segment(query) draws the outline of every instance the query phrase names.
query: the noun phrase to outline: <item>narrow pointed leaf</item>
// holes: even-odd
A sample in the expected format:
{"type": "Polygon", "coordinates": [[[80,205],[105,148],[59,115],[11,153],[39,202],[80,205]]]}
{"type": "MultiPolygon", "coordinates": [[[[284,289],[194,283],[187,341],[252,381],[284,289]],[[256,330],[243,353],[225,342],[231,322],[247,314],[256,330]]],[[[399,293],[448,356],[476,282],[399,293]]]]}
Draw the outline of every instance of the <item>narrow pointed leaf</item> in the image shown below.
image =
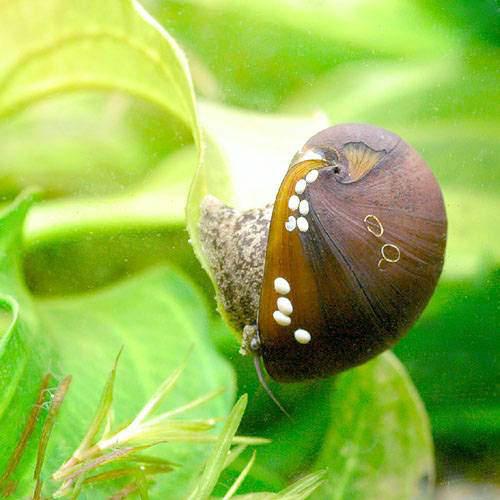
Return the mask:
{"type": "Polygon", "coordinates": [[[255,461],[256,453],[254,450],[250,459],[247,464],[238,476],[225,495],[224,494],[223,500],[229,500],[233,498],[238,489],[241,485],[248,474],[255,461]]]}
{"type": "Polygon", "coordinates": [[[247,404],[247,395],[241,396],[228,417],[220,435],[208,459],[203,473],[199,481],[197,486],[188,497],[189,500],[203,500],[208,498],[213,490],[222,471],[226,460],[227,454],[239,425],[247,404]]]}

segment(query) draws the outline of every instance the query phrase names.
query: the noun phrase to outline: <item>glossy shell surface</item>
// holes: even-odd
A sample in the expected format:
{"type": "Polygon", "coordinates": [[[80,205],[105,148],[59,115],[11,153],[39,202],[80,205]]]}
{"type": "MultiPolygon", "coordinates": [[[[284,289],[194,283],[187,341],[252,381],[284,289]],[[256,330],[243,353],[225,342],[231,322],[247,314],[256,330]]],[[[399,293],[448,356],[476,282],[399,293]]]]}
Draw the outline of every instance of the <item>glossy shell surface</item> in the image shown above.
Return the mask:
{"type": "Polygon", "coordinates": [[[264,364],[269,374],[278,381],[296,381],[328,376],[363,363],[393,345],[413,324],[431,297],[442,269],[446,239],[446,217],[441,191],[432,173],[415,150],[394,134],[382,129],[366,125],[340,125],[325,130],[314,136],[294,158],[277,194],[270,227],[258,317],[258,327],[264,364]],[[277,306],[289,301],[292,311],[286,315],[277,306]],[[305,202],[301,213],[294,197],[305,202]],[[280,288],[275,286],[276,280],[290,286],[280,288]]]}

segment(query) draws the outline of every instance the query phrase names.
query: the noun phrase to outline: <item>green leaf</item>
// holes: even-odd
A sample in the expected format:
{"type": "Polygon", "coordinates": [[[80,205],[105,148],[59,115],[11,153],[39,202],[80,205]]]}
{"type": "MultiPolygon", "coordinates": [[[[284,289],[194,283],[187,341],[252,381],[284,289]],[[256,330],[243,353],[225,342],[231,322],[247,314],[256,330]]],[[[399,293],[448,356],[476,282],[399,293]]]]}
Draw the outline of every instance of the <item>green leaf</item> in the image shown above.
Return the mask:
{"type": "Polygon", "coordinates": [[[159,262],[193,265],[183,229],[185,202],[192,177],[203,153],[192,87],[184,55],[170,36],[144,10],[136,0],[111,0],[69,4],[63,0],[15,0],[0,6],[0,44],[4,50],[0,63],[0,148],[5,153],[0,160],[0,192],[7,197],[14,196],[23,185],[40,184],[48,200],[36,206],[30,213],[24,234],[29,248],[27,270],[30,286],[43,293],[60,294],[100,286],[159,262]],[[184,145],[188,146],[165,157],[166,153],[184,145]]]}
{"type": "Polygon", "coordinates": [[[60,407],[64,401],[66,394],[71,383],[71,376],[66,376],[58,385],[51,398],[47,416],[43,425],[38,445],[38,451],[33,478],[35,482],[35,487],[33,495],[34,500],[38,500],[41,498],[43,483],[41,475],[42,469],[44,462],[48,443],[55,423],[59,414],[60,407]]]}
{"type": "Polygon", "coordinates": [[[391,353],[386,353],[364,365],[339,376],[334,389],[331,405],[332,423],[324,438],[324,445],[314,466],[327,469],[327,480],[316,493],[315,498],[336,499],[410,499],[430,496],[434,479],[433,458],[433,448],[427,416],[416,391],[403,367],[391,353]]]}
{"type": "Polygon", "coordinates": [[[209,279],[197,260],[188,241],[188,234],[183,226],[177,225],[168,229],[164,228],[153,230],[126,230],[117,227],[112,231],[101,233],[96,229],[89,233],[85,232],[77,233],[73,239],[69,235],[49,241],[44,244],[31,246],[26,252],[24,262],[24,270],[29,287],[36,295],[47,296],[58,296],[91,291],[141,272],[145,269],[164,264],[188,270],[191,278],[201,284],[207,293],[207,299],[213,296],[209,279]]]}
{"type": "MultiPolygon", "coordinates": [[[[230,488],[226,493],[223,498],[223,500],[229,500],[234,497],[234,495],[245,479],[252,467],[255,461],[256,453],[254,450],[250,459],[247,464],[240,473],[236,480],[233,483],[230,488]]],[[[226,459],[227,462],[227,456],[226,459]]],[[[225,463],[223,466],[224,467],[225,463]]]]}
{"type": "MultiPolygon", "coordinates": [[[[115,355],[123,345],[123,354],[117,370],[114,397],[114,413],[117,423],[126,422],[134,417],[151,397],[165,377],[178,367],[192,348],[185,370],[165,402],[166,410],[182,406],[210,391],[225,387],[226,393],[189,411],[189,417],[202,419],[225,416],[232,399],[233,377],[226,364],[214,353],[208,338],[208,317],[205,302],[185,278],[168,269],[158,269],[94,294],[77,298],[39,301],[39,310],[46,333],[60,359],[60,372],[73,374],[73,382],[52,437],[47,469],[53,471],[69,458],[70,450],[75,450],[90,424],[99,401],[99,394],[115,355]]],[[[159,479],[155,490],[159,493],[168,491],[182,498],[191,479],[201,467],[208,450],[193,433],[194,444],[171,443],[155,447],[155,454],[182,465],[177,470],[159,479]]]]}
{"type": "MultiPolygon", "coordinates": [[[[224,395],[208,400],[203,404],[189,409],[189,416],[201,419],[225,416],[231,402],[234,380],[228,366],[214,352],[208,337],[209,320],[205,302],[187,279],[166,268],[158,269],[96,294],[66,299],[32,301],[23,288],[15,263],[19,259],[21,231],[29,200],[20,200],[4,216],[0,225],[0,240],[3,244],[2,263],[9,265],[0,276],[2,292],[11,291],[12,295],[2,297],[2,305],[11,304],[13,313],[8,328],[1,338],[2,428],[2,447],[0,475],[13,454],[38,393],[44,367],[50,366],[57,375],[72,374],[73,381],[49,440],[41,478],[50,491],[49,476],[76,450],[92,421],[107,374],[117,352],[124,346],[122,362],[118,370],[115,394],[115,418],[124,423],[136,414],[168,373],[192,350],[185,372],[169,397],[168,407],[183,406],[211,391],[226,388],[224,395]],[[44,342],[49,343],[52,354],[48,357],[44,342]]],[[[158,479],[156,491],[173,491],[182,496],[190,480],[201,467],[208,452],[206,445],[194,443],[163,445],[156,450],[159,456],[183,464],[170,477],[158,479]]],[[[20,494],[31,489],[36,440],[33,435],[22,459],[9,481],[23,479],[16,492],[20,494]]],[[[92,491],[108,491],[109,485],[97,484],[92,491]]]]}
{"type": "Polygon", "coordinates": [[[322,484],[325,473],[322,470],[305,476],[296,481],[278,495],[278,498],[285,500],[296,500],[309,498],[310,495],[322,484]]]}
{"type": "Polygon", "coordinates": [[[0,11],[3,27],[0,37],[4,55],[0,62],[0,117],[5,117],[41,99],[58,93],[85,89],[96,90],[120,90],[155,104],[195,129],[196,119],[192,90],[184,57],[174,41],[149,15],[136,0],[103,1],[91,0],[84,3],[68,3],[61,0],[15,0],[1,5],[0,11]],[[43,11],[43,16],[35,15],[43,11]]]}
{"type": "MultiPolygon", "coordinates": [[[[0,65],[0,122],[17,116],[19,112],[49,97],[58,97],[69,92],[110,92],[124,94],[146,102],[164,115],[184,125],[174,131],[185,138],[187,128],[197,145],[199,155],[202,148],[192,86],[184,55],[170,36],[143,8],[136,0],[102,1],[98,0],[69,4],[63,0],[16,0],[0,5],[0,44],[4,50],[0,65]]],[[[35,209],[27,226],[27,239],[29,243],[43,244],[48,238],[75,237],[75,231],[114,231],[125,228],[132,230],[143,228],[156,230],[178,224],[183,220],[182,205],[196,162],[185,164],[185,169],[176,168],[181,158],[175,158],[175,173],[168,175],[172,169],[172,162],[143,181],[144,186],[130,186],[132,178],[140,176],[140,172],[128,172],[128,179],[119,174],[120,188],[128,185],[128,192],[103,198],[88,196],[88,187],[80,191],[87,192],[87,198],[58,200],[35,209]],[[163,203],[171,197],[172,203],[163,203]]],[[[93,165],[89,173],[94,184],[102,187],[94,190],[96,194],[110,189],[104,187],[108,182],[94,173],[100,167],[89,144],[93,165]]],[[[168,143],[172,134],[172,128],[162,126],[162,120],[156,120],[157,143],[168,143]]],[[[74,169],[81,170],[83,163],[77,162],[76,167],[65,166],[66,173],[61,177],[76,176],[74,169]]],[[[33,171],[39,163],[31,157],[27,178],[36,181],[33,171]]],[[[60,178],[57,167],[48,174],[45,164],[42,185],[48,175],[60,178]]],[[[10,173],[7,169],[7,187],[10,177],[15,189],[17,174],[10,173]]],[[[67,193],[79,186],[72,181],[73,187],[65,184],[67,193]]],[[[60,156],[71,152],[63,147],[60,156]]],[[[52,189],[62,189],[53,184],[52,189]]],[[[113,179],[113,171],[107,174],[113,179]]]]}
{"type": "Polygon", "coordinates": [[[175,228],[184,221],[184,207],[191,179],[181,169],[177,168],[179,164],[185,164],[187,172],[194,172],[196,164],[196,150],[192,147],[188,147],[171,155],[142,182],[121,193],[104,197],[94,197],[65,198],[47,201],[34,210],[30,215],[26,227],[26,241],[28,246],[36,248],[61,239],[68,239],[68,235],[74,236],[97,232],[104,235],[120,231],[146,231],[155,232],[175,228]]]}
{"type": "Polygon", "coordinates": [[[311,4],[311,0],[255,0],[251,2],[236,2],[229,0],[198,0],[161,2],[157,0],[149,0],[148,4],[169,29],[196,57],[190,57],[194,62],[199,89],[203,91],[208,88],[212,95],[221,95],[226,103],[268,111],[275,108],[290,94],[302,87],[309,87],[320,75],[341,62],[370,58],[382,62],[386,59],[412,57],[426,59],[440,50],[444,52],[457,43],[427,12],[410,0],[381,0],[375,3],[365,0],[353,2],[323,1],[311,4]]]}
{"type": "MultiPolygon", "coordinates": [[[[76,197],[81,198],[109,196],[134,189],[134,185],[149,181],[149,177],[158,167],[163,158],[177,148],[193,140],[185,124],[160,108],[143,100],[136,99],[119,91],[109,92],[84,90],[56,95],[33,104],[15,115],[0,121],[0,193],[4,196],[11,197],[24,188],[36,185],[43,190],[44,198],[76,197]]],[[[190,177],[189,168],[185,176],[190,177]]]]}
{"type": "Polygon", "coordinates": [[[199,480],[197,485],[188,497],[189,500],[203,500],[208,499],[213,490],[224,467],[228,452],[239,425],[247,404],[247,396],[243,395],[234,406],[224,425],[224,427],[207,461],[202,475],[199,480]]]}
{"type": "MultiPolygon", "coordinates": [[[[35,137],[40,123],[64,129],[63,137],[71,127],[59,117],[61,105],[66,107],[69,122],[76,115],[74,129],[89,130],[91,118],[111,124],[117,120],[111,105],[110,114],[99,115],[98,105],[106,101],[94,93],[113,92],[115,100],[126,94],[147,103],[145,114],[137,103],[128,114],[135,116],[133,130],[116,131],[118,144],[129,143],[130,134],[144,134],[163,145],[155,152],[161,155],[172,136],[180,136],[179,142],[186,142],[186,129],[192,136],[197,147],[188,147],[168,157],[146,175],[143,167],[125,174],[129,160],[106,153],[108,163],[125,161],[104,173],[94,143],[79,144],[80,150],[75,152],[61,140],[54,153],[38,155],[42,165],[31,156],[20,170],[21,163],[10,165],[3,180],[4,193],[17,189],[20,183],[40,180],[51,196],[76,192],[81,196],[51,200],[37,206],[30,214],[25,235],[30,250],[29,267],[30,284],[39,291],[57,293],[93,288],[159,261],[185,262],[187,253],[185,235],[179,226],[184,222],[184,206],[191,178],[198,164],[211,163],[208,175],[210,182],[226,192],[227,180],[221,159],[202,143],[191,83],[184,57],[174,41],[144,10],[135,0],[95,1],[70,6],[62,0],[44,2],[16,0],[0,7],[0,21],[9,27],[1,31],[0,42],[8,55],[0,63],[0,128],[4,124],[10,138],[20,139],[16,132],[28,123],[35,137]],[[108,243],[118,232],[120,239],[148,240],[134,256],[132,250],[107,258],[109,245],[113,251],[134,248],[128,241],[122,246],[108,243]],[[176,241],[155,252],[148,251],[165,234],[176,241]],[[54,276],[80,276],[81,282],[71,287],[74,280],[64,278],[64,285],[53,284],[54,276]],[[76,92],[83,102],[60,99],[66,92],[76,92]],[[137,118],[138,114],[147,121],[153,115],[151,132],[137,118]],[[75,263],[77,259],[88,260],[90,269],[75,263]],[[58,99],[40,107],[35,106],[49,97],[58,99]],[[100,272],[92,273],[93,263],[102,264],[100,272]],[[47,276],[53,266],[58,267],[58,273],[47,276]],[[66,156],[80,158],[73,163],[66,160],[66,156]],[[41,9],[44,17],[30,15],[41,9]],[[168,118],[175,125],[162,126],[168,118]],[[95,248],[107,248],[102,256],[95,248]],[[87,238],[106,240],[88,243],[87,238]],[[82,92],[93,92],[93,96],[85,96],[82,92]],[[84,154],[91,154],[92,160],[85,159],[84,154]],[[82,102],[89,106],[81,111],[82,102]],[[5,123],[7,117],[15,123],[5,123]]],[[[38,139],[50,150],[50,138],[43,136],[38,139]]],[[[140,146],[146,153],[152,149],[140,146]]]]}
{"type": "Polygon", "coordinates": [[[472,463],[470,457],[491,456],[493,461],[498,454],[497,442],[500,436],[500,408],[497,402],[498,376],[500,365],[498,357],[499,345],[498,336],[494,334],[498,325],[498,305],[500,301],[500,271],[497,266],[490,269],[486,267],[479,276],[465,280],[446,282],[442,283],[430,304],[425,315],[415,326],[404,341],[395,348],[396,353],[405,364],[416,385],[429,412],[437,450],[442,454],[447,453],[449,461],[454,456],[455,468],[488,475],[489,468],[487,460],[482,463],[472,463]]]}
{"type": "Polygon", "coordinates": [[[321,471],[309,474],[293,482],[290,486],[278,493],[270,493],[266,492],[245,494],[246,495],[238,495],[234,497],[235,499],[242,500],[304,500],[310,497],[315,490],[317,490],[323,481],[324,475],[324,471],[321,471]]]}
{"type": "Polygon", "coordinates": [[[122,351],[120,350],[116,358],[112,369],[105,384],[100,400],[92,421],[88,428],[84,437],[78,447],[73,454],[70,460],[74,458],[79,459],[81,455],[87,448],[91,446],[96,439],[98,433],[106,420],[108,420],[110,415],[113,399],[114,386],[115,382],[117,365],[122,351]]]}
{"type": "MultiPolygon", "coordinates": [[[[277,491],[284,488],[292,480],[309,472],[327,470],[326,483],[311,498],[334,498],[339,475],[344,474],[352,455],[358,451],[343,498],[356,498],[354,489],[363,484],[368,488],[359,494],[359,498],[366,498],[373,487],[374,498],[386,498],[384,488],[391,477],[397,477],[399,482],[392,483],[395,498],[406,498],[407,492],[416,485],[424,474],[428,474],[427,494],[431,492],[434,474],[432,441],[427,415],[414,386],[404,369],[392,354],[387,353],[369,363],[331,379],[301,384],[273,384],[272,389],[292,416],[293,425],[289,425],[262,391],[255,387],[255,375],[250,362],[247,371],[242,361],[237,368],[239,383],[253,396],[239,432],[261,435],[270,439],[272,443],[259,449],[256,461],[242,487],[242,493],[263,490],[277,491]],[[355,436],[355,428],[360,425],[367,426],[359,437],[355,436]]],[[[246,462],[238,457],[224,474],[221,481],[225,484],[232,482],[246,462]]]]}
{"type": "Polygon", "coordinates": [[[0,494],[10,491],[13,493],[33,462],[37,448],[36,441],[40,431],[40,425],[47,412],[44,406],[49,379],[43,377],[47,363],[47,350],[44,338],[39,336],[39,326],[34,313],[33,305],[24,287],[19,268],[20,259],[19,248],[21,243],[23,222],[27,211],[32,202],[32,195],[27,195],[20,198],[0,215],[0,327],[0,411],[0,494]]]}

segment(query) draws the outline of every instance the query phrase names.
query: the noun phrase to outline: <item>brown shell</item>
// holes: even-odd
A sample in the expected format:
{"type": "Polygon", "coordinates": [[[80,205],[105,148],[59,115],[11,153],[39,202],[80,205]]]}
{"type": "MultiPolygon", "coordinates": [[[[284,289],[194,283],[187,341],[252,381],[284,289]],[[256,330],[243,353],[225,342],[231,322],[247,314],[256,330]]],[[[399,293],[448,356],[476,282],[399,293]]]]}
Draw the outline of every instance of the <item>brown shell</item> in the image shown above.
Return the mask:
{"type": "Polygon", "coordinates": [[[433,175],[417,152],[393,133],[369,125],[340,125],[324,130],[309,140],[290,168],[278,192],[271,221],[258,317],[258,327],[265,367],[273,378],[280,381],[297,381],[331,375],[363,363],[393,345],[413,324],[431,297],[442,269],[445,248],[447,223],[441,191],[433,175]],[[287,231],[285,224],[289,217],[300,215],[288,207],[288,200],[295,192],[296,183],[314,168],[320,172],[317,180],[308,184],[300,198],[309,201],[309,213],[305,216],[309,227],[307,231],[287,231]],[[276,277],[286,278],[292,290],[285,295],[293,305],[290,326],[280,326],[273,317],[280,294],[273,288],[276,277]],[[293,335],[298,328],[310,332],[311,340],[306,344],[299,343],[293,335]],[[300,157],[310,157],[310,153],[319,159],[300,161],[300,157]]]}

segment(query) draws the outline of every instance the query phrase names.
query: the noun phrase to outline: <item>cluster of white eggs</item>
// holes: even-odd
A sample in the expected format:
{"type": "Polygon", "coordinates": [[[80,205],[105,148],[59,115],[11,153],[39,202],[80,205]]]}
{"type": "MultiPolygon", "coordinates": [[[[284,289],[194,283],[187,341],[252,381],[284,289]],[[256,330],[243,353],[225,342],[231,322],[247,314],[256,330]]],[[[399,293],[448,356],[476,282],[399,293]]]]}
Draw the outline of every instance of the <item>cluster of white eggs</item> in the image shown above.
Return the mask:
{"type": "MultiPolygon", "coordinates": [[[[279,277],[275,279],[274,284],[275,291],[280,295],[277,300],[277,309],[273,313],[273,317],[277,324],[281,326],[288,326],[291,324],[291,320],[290,316],[293,311],[293,306],[289,298],[283,296],[288,294],[291,290],[289,282],[284,277],[279,277]]],[[[311,334],[306,330],[300,328],[294,331],[294,337],[297,342],[301,344],[308,344],[311,340],[311,334]]]]}
{"type": "Polygon", "coordinates": [[[285,227],[287,231],[291,232],[298,228],[299,231],[303,232],[307,232],[309,228],[309,224],[306,218],[310,211],[309,202],[305,199],[300,200],[299,196],[305,192],[307,185],[316,181],[319,174],[318,170],[314,169],[309,171],[305,177],[297,181],[295,188],[295,193],[288,199],[288,208],[294,212],[298,209],[300,216],[296,217],[292,214],[285,223],[285,227]]]}

